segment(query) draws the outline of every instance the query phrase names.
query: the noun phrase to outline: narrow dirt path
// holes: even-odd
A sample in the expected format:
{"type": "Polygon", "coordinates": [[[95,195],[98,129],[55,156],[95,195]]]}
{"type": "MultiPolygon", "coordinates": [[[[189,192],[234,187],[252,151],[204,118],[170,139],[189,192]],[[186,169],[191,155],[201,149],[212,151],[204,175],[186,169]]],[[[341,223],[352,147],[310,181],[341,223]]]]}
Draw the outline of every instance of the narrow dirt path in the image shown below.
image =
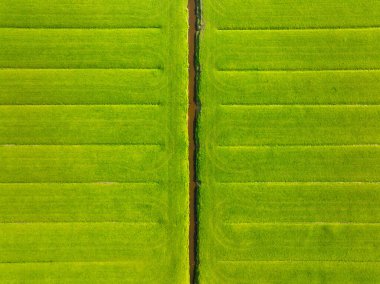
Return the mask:
{"type": "Polygon", "coordinates": [[[190,195],[189,202],[190,217],[189,240],[190,278],[190,283],[194,283],[194,279],[196,258],[196,203],[195,205],[196,197],[196,187],[195,164],[196,147],[195,146],[195,124],[197,108],[195,94],[196,88],[195,75],[196,77],[195,68],[195,52],[196,22],[196,0],[189,0],[188,4],[189,16],[189,30],[188,34],[189,46],[189,101],[188,124],[189,150],[189,170],[190,190],[189,188],[190,195]]]}

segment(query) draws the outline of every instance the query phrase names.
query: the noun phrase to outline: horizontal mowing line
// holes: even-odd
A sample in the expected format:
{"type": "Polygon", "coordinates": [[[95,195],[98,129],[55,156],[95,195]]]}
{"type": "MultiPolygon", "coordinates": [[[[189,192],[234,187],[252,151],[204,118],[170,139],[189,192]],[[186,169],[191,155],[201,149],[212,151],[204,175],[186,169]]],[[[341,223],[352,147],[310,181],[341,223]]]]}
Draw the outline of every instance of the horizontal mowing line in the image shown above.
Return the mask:
{"type": "Polygon", "coordinates": [[[272,73],[279,72],[277,73],[290,72],[295,72],[293,73],[300,72],[343,72],[379,72],[380,70],[380,69],[373,68],[371,69],[274,69],[270,70],[246,69],[216,69],[213,71],[226,73],[230,72],[231,73],[237,72],[244,73],[242,72],[251,73],[255,73],[259,72],[262,73],[269,72],[267,73],[272,73]]]}
{"type": "Polygon", "coordinates": [[[138,182],[140,181],[133,181],[129,182],[127,181],[123,182],[109,181],[89,182],[1,182],[0,180],[0,185],[123,185],[127,184],[132,185],[160,185],[160,181],[143,182],[145,181],[138,182]]]}
{"type": "Polygon", "coordinates": [[[218,68],[220,69],[215,69],[216,72],[229,72],[244,73],[257,72],[255,73],[268,72],[286,72],[293,73],[300,72],[298,73],[305,72],[361,72],[368,71],[366,72],[375,71],[380,71],[380,68],[371,68],[365,69],[361,68],[351,69],[317,69],[308,68],[300,69],[230,69],[218,68]]]}
{"type": "Polygon", "coordinates": [[[67,106],[81,106],[92,107],[90,106],[99,107],[115,106],[138,107],[158,107],[164,105],[160,103],[129,103],[127,104],[0,104],[0,107],[24,106],[28,106],[28,107],[32,106],[45,107],[49,107],[54,106],[52,107],[67,106]]]}
{"type": "Polygon", "coordinates": [[[380,105],[380,104],[250,104],[248,103],[244,104],[228,103],[223,103],[219,106],[226,107],[287,107],[291,106],[300,107],[379,107],[380,105]]]}
{"type": "Polygon", "coordinates": [[[380,144],[328,144],[315,145],[309,144],[301,145],[303,144],[297,145],[278,145],[272,144],[274,145],[267,144],[269,145],[217,145],[217,147],[222,148],[229,148],[236,149],[240,148],[244,149],[245,148],[319,148],[326,148],[347,147],[379,147],[380,145],[380,144]]]}
{"type": "Polygon", "coordinates": [[[0,67],[0,71],[5,70],[119,70],[140,71],[162,71],[165,69],[162,67],[142,67],[136,68],[128,67],[122,68],[106,67],[102,68],[96,67],[90,68],[92,67],[82,67],[84,68],[78,67],[42,67],[38,68],[28,67],[0,67]]]}
{"type": "Polygon", "coordinates": [[[300,185],[312,184],[310,185],[319,184],[376,184],[380,185],[380,181],[255,181],[239,182],[233,181],[225,182],[217,181],[214,183],[222,185],[224,184],[229,185],[233,184],[238,185],[247,185],[268,184],[293,184],[297,185],[302,184],[300,185]]]}
{"type": "Polygon", "coordinates": [[[109,146],[113,146],[118,147],[116,146],[124,147],[122,146],[141,147],[161,147],[165,145],[161,144],[157,144],[151,143],[153,144],[145,143],[140,143],[142,144],[136,143],[124,143],[126,144],[120,143],[93,143],[91,144],[0,144],[0,147],[9,147],[28,146],[34,147],[47,146],[109,146]]]}
{"type": "Polygon", "coordinates": [[[15,264],[13,265],[32,264],[114,264],[118,263],[122,264],[133,263],[147,263],[147,261],[136,261],[132,260],[128,261],[111,260],[109,261],[15,261],[1,262],[0,260],[0,265],[10,265],[15,264]]]}
{"type": "Polygon", "coordinates": [[[152,225],[160,225],[163,223],[157,222],[142,222],[130,221],[132,222],[124,221],[34,221],[36,222],[30,221],[21,222],[23,221],[19,222],[0,222],[0,226],[3,225],[13,224],[18,225],[23,225],[23,224],[27,225],[31,225],[36,224],[34,225],[41,224],[126,224],[135,226],[152,225]]]}
{"type": "Polygon", "coordinates": [[[375,226],[380,225],[380,223],[378,222],[225,222],[222,224],[227,225],[231,225],[233,226],[244,225],[248,226],[253,225],[251,226],[258,225],[296,225],[294,226],[303,225],[377,225],[375,226]]]}
{"type": "Polygon", "coordinates": [[[61,26],[63,27],[58,26],[54,27],[55,26],[45,27],[26,27],[6,26],[0,26],[0,29],[6,29],[27,30],[161,30],[163,26],[138,26],[132,27],[134,26],[126,27],[116,27],[118,26],[102,27],[91,26],[85,27],[75,27],[61,26]]]}
{"type": "Polygon", "coordinates": [[[148,71],[161,71],[164,69],[162,68],[158,68],[154,67],[150,68],[111,68],[113,67],[105,68],[101,68],[97,67],[91,68],[60,68],[54,67],[56,68],[50,67],[42,68],[22,67],[0,67],[0,71],[11,71],[20,69],[21,70],[35,71],[48,70],[55,70],[59,71],[64,70],[92,70],[90,71],[97,70],[101,71],[106,70],[118,70],[135,71],[139,71],[143,72],[148,71]]]}
{"type": "Polygon", "coordinates": [[[380,263],[380,261],[370,261],[350,260],[217,260],[217,262],[222,263],[261,263],[259,262],[267,263],[271,262],[276,263],[293,262],[297,263],[306,262],[317,263],[321,262],[332,263],[380,263]]]}
{"type": "Polygon", "coordinates": [[[243,28],[243,27],[239,28],[219,27],[216,28],[217,31],[227,31],[225,32],[234,31],[241,32],[248,31],[246,32],[253,31],[305,31],[324,30],[328,31],[343,30],[369,30],[374,29],[372,30],[380,29],[380,26],[361,26],[341,27],[337,26],[323,27],[318,27],[314,26],[316,27],[265,27],[261,28],[257,27],[247,27],[243,28]]]}

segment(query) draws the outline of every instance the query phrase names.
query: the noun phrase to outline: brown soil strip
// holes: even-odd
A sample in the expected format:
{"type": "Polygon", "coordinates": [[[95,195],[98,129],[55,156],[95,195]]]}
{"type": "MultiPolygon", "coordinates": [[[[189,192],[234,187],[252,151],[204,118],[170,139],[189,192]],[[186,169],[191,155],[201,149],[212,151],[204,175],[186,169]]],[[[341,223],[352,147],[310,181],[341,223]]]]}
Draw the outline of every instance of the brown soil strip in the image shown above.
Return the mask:
{"type": "Polygon", "coordinates": [[[189,30],[188,34],[189,48],[189,84],[188,88],[189,100],[188,123],[189,151],[189,173],[190,187],[189,191],[190,195],[189,200],[190,221],[189,234],[189,248],[190,270],[190,283],[195,283],[196,250],[196,203],[195,205],[196,197],[196,190],[195,159],[196,155],[195,136],[195,132],[196,114],[197,108],[195,95],[196,89],[196,83],[195,76],[196,78],[195,63],[195,56],[196,20],[196,0],[189,0],[188,4],[189,18],[189,30]]]}

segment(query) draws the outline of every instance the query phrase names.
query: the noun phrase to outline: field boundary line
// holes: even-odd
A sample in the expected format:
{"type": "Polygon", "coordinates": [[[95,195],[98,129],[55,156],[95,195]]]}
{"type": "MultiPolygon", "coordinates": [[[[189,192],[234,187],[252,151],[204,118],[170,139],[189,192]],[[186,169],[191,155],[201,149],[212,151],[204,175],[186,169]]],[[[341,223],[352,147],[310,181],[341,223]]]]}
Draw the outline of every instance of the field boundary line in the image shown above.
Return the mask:
{"type": "Polygon", "coordinates": [[[196,138],[196,134],[197,120],[199,108],[197,100],[197,86],[198,82],[197,63],[197,27],[199,3],[198,0],[188,0],[188,67],[189,65],[188,72],[189,75],[188,80],[189,83],[188,88],[188,130],[189,144],[188,148],[189,170],[189,255],[190,283],[196,283],[197,255],[197,229],[197,189],[198,191],[196,168],[197,143],[196,138]]]}

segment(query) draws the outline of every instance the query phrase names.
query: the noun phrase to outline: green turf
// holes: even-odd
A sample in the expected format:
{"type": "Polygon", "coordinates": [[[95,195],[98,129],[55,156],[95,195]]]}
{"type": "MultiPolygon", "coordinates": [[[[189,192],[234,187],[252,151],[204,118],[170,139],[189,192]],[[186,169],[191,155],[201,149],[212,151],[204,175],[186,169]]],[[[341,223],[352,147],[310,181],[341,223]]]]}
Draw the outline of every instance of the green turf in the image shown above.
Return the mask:
{"type": "Polygon", "coordinates": [[[188,175],[187,122],[187,1],[155,0],[32,0],[0,0],[0,283],[188,283],[188,175]]]}
{"type": "Polygon", "coordinates": [[[200,114],[197,127],[199,192],[198,277],[199,283],[361,283],[380,283],[380,269],[380,85],[380,2],[363,0],[329,1],[202,0],[198,53],[200,114]]]}

